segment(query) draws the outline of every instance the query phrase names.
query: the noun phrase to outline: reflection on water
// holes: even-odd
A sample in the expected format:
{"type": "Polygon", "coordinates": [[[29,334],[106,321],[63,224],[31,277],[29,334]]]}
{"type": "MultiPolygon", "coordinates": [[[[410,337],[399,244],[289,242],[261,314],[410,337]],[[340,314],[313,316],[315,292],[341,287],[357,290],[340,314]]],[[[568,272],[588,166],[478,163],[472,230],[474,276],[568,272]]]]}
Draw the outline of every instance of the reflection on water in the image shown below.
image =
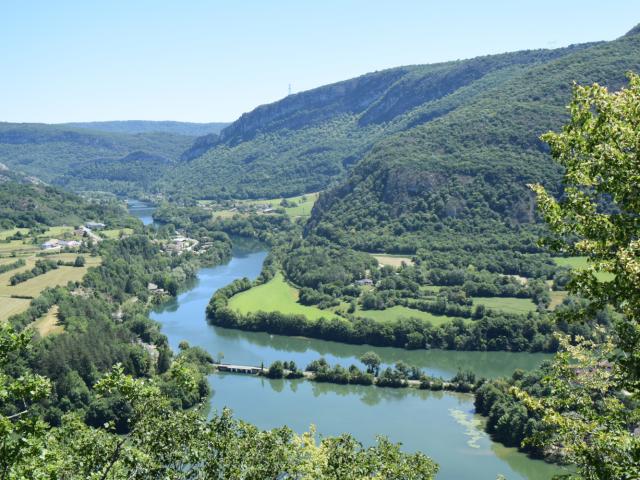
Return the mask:
{"type": "Polygon", "coordinates": [[[298,432],[306,431],[313,423],[320,435],[338,435],[344,432],[350,432],[366,445],[372,444],[378,434],[383,433],[393,442],[402,442],[405,451],[423,451],[440,463],[439,480],[495,479],[499,473],[510,479],[548,480],[557,472],[557,468],[529,458],[513,449],[503,449],[497,454],[494,444],[482,428],[482,420],[473,414],[473,396],[446,392],[435,392],[412,389],[398,389],[317,383],[304,380],[272,380],[250,376],[226,374],[211,375],[210,381],[215,390],[212,400],[213,411],[229,406],[238,417],[264,428],[286,425],[298,432]]]}

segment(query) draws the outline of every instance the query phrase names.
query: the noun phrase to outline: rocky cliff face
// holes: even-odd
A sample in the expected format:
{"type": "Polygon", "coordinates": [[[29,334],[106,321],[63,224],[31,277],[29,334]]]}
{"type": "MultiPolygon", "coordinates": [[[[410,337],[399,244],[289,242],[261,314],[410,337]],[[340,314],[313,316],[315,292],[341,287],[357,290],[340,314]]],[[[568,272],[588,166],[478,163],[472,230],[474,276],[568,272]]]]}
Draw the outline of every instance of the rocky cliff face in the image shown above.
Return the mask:
{"type": "Polygon", "coordinates": [[[291,95],[275,103],[260,106],[248,113],[243,114],[239,119],[221,132],[219,141],[234,144],[252,139],[259,133],[267,133],[282,129],[296,130],[313,126],[343,114],[359,114],[375,102],[389,89],[391,85],[412,69],[403,67],[369,74],[364,76],[291,95]]]}

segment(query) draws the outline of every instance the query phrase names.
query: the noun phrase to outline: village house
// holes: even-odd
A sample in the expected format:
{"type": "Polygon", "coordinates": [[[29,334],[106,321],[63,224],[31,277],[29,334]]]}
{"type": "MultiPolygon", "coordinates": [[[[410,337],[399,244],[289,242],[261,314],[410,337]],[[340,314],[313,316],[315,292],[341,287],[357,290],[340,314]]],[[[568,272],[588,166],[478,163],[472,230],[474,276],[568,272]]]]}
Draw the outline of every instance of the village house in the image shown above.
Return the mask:
{"type": "Polygon", "coordinates": [[[373,280],[372,280],[368,278],[366,278],[362,279],[356,280],[355,284],[359,286],[373,286],[374,284],[373,280]]]}
{"type": "Polygon", "coordinates": [[[81,246],[81,242],[74,240],[67,241],[61,240],[63,241],[59,241],[59,245],[64,248],[64,247],[69,248],[77,248],[81,246]]]}
{"type": "Polygon", "coordinates": [[[41,244],[41,249],[45,250],[49,250],[56,249],[61,247],[60,242],[60,240],[56,239],[51,239],[41,244]]]}
{"type": "Polygon", "coordinates": [[[165,290],[161,288],[159,288],[157,284],[150,282],[149,282],[147,286],[147,288],[151,293],[161,295],[165,294],[165,290]]]}
{"type": "Polygon", "coordinates": [[[103,223],[96,222],[90,221],[92,222],[87,222],[85,225],[88,229],[93,230],[98,230],[103,229],[107,226],[103,223]]]}

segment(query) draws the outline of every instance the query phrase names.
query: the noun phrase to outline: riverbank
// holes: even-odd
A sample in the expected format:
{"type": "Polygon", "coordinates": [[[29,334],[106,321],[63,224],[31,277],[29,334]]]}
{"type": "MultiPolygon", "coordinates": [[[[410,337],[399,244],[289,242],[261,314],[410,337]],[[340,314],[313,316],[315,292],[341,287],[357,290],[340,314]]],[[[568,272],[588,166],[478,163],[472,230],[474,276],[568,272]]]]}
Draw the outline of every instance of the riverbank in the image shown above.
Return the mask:
{"type": "MultiPolygon", "coordinates": [[[[266,376],[235,375],[219,372],[209,376],[211,412],[230,406],[238,417],[266,430],[286,425],[298,432],[305,432],[313,423],[321,435],[337,435],[348,431],[367,446],[373,444],[377,435],[384,434],[393,442],[402,442],[404,451],[421,451],[433,457],[442,466],[437,480],[494,478],[501,473],[511,480],[549,480],[559,469],[493,442],[483,429],[483,419],[474,414],[473,396],[450,391],[434,391],[415,388],[371,388],[360,385],[320,382],[304,379],[271,379],[266,376]]],[[[548,355],[504,352],[461,352],[438,350],[420,351],[346,344],[313,339],[227,329],[207,324],[204,311],[212,293],[239,278],[256,279],[268,252],[254,245],[244,249],[235,243],[231,261],[226,264],[200,270],[190,289],[152,312],[151,317],[161,324],[161,332],[167,336],[170,347],[177,351],[179,342],[185,339],[190,345],[202,347],[220,362],[254,366],[269,365],[285,357],[303,367],[323,356],[332,365],[364,367],[359,358],[369,350],[381,357],[381,370],[402,361],[418,368],[428,376],[451,378],[460,370],[472,370],[476,375],[491,378],[510,375],[514,368],[531,369],[537,367],[548,355]]]]}

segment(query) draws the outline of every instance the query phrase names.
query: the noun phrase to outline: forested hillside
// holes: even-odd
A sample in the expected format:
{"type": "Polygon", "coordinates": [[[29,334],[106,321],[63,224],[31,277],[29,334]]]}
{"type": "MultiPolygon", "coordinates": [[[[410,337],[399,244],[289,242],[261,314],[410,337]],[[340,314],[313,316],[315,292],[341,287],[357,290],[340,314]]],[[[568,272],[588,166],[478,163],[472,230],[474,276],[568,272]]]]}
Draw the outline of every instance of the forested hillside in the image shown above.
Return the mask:
{"type": "Polygon", "coordinates": [[[206,198],[269,198],[294,195],[323,189],[343,175],[378,143],[390,135],[433,120],[472,103],[489,88],[499,88],[506,81],[529,69],[585,49],[590,45],[580,45],[562,49],[526,51],[437,64],[401,67],[368,74],[360,77],[289,96],[276,103],[261,106],[246,114],[216,135],[199,138],[183,156],[185,162],[177,172],[173,172],[162,181],[160,188],[174,196],[206,198]]]}
{"type": "Polygon", "coordinates": [[[26,177],[10,170],[0,168],[0,230],[16,228],[30,228],[40,225],[52,226],[57,225],[77,225],[89,220],[109,221],[114,224],[122,224],[123,219],[128,218],[124,207],[115,202],[90,203],[76,195],[52,186],[46,185],[30,177],[26,177]]]}
{"type": "Polygon", "coordinates": [[[494,251],[500,243],[527,253],[535,251],[529,227],[535,220],[533,195],[527,188],[527,183],[540,182],[552,192],[559,194],[561,169],[551,161],[546,146],[538,137],[546,131],[559,128],[569,117],[565,106],[570,98],[572,81],[585,84],[597,82],[617,91],[626,81],[625,71],[640,71],[640,34],[636,29],[617,40],[573,50],[547,61],[495,73],[480,80],[447,96],[424,104],[409,114],[420,124],[380,141],[350,173],[346,181],[322,195],[314,208],[306,233],[320,235],[340,244],[370,251],[390,251],[414,253],[423,246],[431,250],[468,251],[469,243],[485,245],[486,249],[494,251]]]}
{"type": "Polygon", "coordinates": [[[162,132],[130,134],[110,132],[41,124],[0,123],[0,161],[12,169],[36,176],[46,182],[56,184],[74,190],[105,190],[124,195],[130,195],[149,190],[154,182],[179,159],[180,155],[193,142],[193,137],[162,132]]]}

